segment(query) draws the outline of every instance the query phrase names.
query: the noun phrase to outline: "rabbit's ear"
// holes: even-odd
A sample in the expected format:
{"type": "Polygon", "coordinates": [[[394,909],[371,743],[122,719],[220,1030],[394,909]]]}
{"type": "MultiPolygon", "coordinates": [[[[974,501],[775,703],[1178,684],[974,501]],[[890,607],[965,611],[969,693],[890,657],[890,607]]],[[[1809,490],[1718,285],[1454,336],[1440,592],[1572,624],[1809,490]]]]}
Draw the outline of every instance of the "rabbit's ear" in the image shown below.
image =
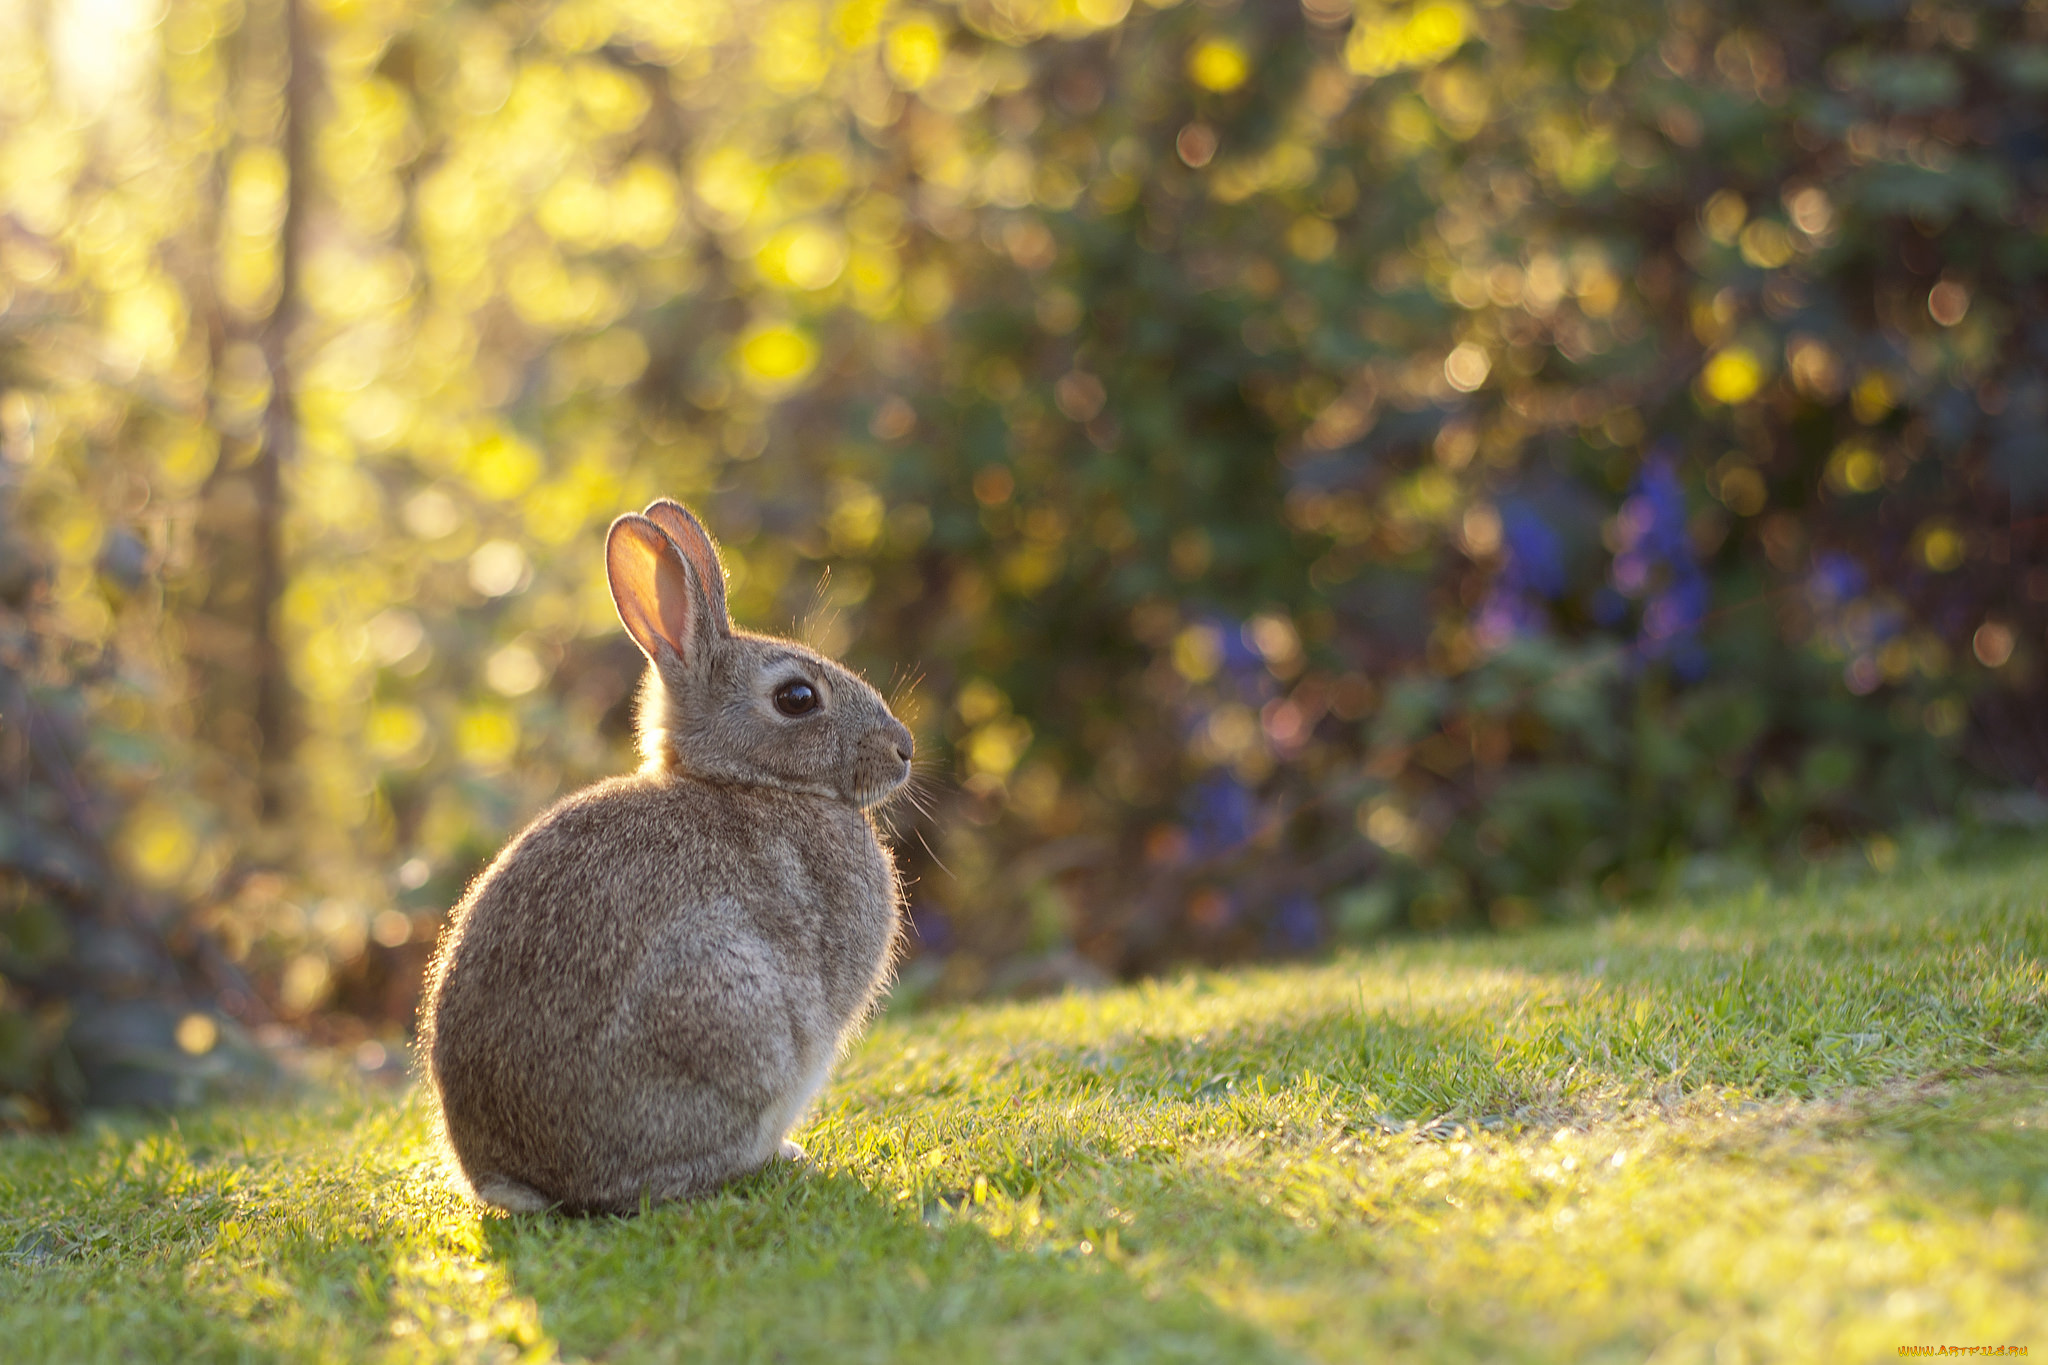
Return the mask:
{"type": "Polygon", "coordinates": [[[643,652],[658,666],[668,659],[687,668],[701,663],[709,644],[709,611],[696,573],[668,533],[644,516],[626,513],[613,523],[607,538],[606,557],[609,585],[620,619],[643,652]]]}
{"type": "Polygon", "coordinates": [[[730,635],[730,622],[726,599],[725,573],[717,546],[695,516],[678,502],[663,498],[649,504],[642,514],[666,532],[690,563],[703,590],[709,609],[709,624],[721,635],[730,635]]]}

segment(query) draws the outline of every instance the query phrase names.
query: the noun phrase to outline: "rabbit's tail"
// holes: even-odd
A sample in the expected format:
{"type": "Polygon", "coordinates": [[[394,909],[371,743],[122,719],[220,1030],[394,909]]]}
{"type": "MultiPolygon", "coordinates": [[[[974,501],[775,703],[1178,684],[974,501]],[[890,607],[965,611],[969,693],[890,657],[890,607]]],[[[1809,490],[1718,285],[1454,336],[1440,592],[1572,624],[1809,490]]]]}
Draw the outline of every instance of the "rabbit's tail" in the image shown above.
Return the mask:
{"type": "Polygon", "coordinates": [[[477,1199],[513,1213],[521,1214],[542,1212],[553,1206],[553,1202],[523,1183],[494,1173],[476,1179],[473,1186],[477,1199]]]}

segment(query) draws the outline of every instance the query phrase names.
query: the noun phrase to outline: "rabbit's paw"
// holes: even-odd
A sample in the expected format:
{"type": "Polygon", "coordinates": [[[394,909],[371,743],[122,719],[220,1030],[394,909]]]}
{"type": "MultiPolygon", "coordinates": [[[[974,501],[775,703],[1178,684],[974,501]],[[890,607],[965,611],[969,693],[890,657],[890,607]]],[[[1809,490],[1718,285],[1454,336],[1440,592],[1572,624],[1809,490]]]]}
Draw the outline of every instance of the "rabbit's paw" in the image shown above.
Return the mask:
{"type": "Polygon", "coordinates": [[[791,1140],[784,1139],[777,1154],[778,1159],[800,1164],[808,1159],[804,1148],[799,1144],[791,1140]]]}

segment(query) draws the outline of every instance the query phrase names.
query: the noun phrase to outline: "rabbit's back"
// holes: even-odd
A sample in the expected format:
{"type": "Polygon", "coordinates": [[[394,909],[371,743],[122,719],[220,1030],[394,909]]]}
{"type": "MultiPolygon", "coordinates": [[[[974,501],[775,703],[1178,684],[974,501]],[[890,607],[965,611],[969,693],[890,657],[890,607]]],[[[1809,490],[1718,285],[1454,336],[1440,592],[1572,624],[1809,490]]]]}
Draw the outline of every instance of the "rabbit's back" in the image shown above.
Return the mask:
{"type": "Polygon", "coordinates": [[[887,973],[897,927],[895,873],[865,814],[847,804],[780,790],[643,774],[609,781],[564,800],[512,842],[473,886],[451,920],[431,981],[422,1041],[448,1138],[474,1185],[507,1180],[570,1208],[621,1208],[709,1188],[766,1160],[819,1086],[845,1035],[864,1017],[887,973]]]}

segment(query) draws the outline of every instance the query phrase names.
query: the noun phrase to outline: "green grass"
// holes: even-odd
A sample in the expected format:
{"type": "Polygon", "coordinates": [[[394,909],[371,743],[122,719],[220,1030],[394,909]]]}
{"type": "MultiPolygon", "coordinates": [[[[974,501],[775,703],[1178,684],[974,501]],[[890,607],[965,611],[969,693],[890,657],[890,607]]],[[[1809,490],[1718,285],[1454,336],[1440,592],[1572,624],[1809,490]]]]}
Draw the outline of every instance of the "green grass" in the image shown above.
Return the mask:
{"type": "Polygon", "coordinates": [[[1509,938],[1412,944],[1312,968],[1197,976],[1094,996],[883,1021],[841,1070],[804,1140],[813,1165],[761,1175],[716,1198],[627,1220],[488,1217],[451,1194],[417,1099],[328,1087],[288,1105],[210,1111],[169,1124],[110,1123],[74,1137],[0,1144],[0,1355],[12,1360],[146,1359],[1067,1360],[1877,1360],[1910,1345],[2048,1345],[2048,856],[1848,878],[1509,938]]]}

